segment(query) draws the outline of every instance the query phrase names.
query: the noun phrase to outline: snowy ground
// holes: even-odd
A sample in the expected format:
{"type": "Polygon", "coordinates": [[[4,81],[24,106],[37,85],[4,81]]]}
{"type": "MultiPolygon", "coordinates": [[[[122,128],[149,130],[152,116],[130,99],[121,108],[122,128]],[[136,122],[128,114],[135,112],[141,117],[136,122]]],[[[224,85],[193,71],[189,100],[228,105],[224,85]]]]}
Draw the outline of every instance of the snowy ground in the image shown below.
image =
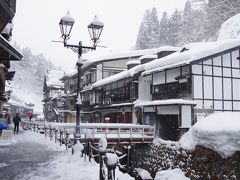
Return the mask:
{"type": "MultiPolygon", "coordinates": [[[[51,141],[43,135],[32,132],[25,132],[13,136],[13,141],[3,142],[3,140],[0,140],[0,171],[0,175],[5,178],[0,180],[10,179],[27,180],[64,180],[68,179],[75,180],[94,180],[99,179],[99,166],[94,160],[91,162],[84,162],[84,158],[80,158],[79,154],[71,156],[71,150],[65,150],[65,146],[60,147],[59,144],[55,144],[54,141],[51,141]],[[11,171],[13,164],[18,161],[22,163],[19,164],[20,167],[15,167],[15,173],[11,171]],[[11,156],[15,156],[14,160],[11,160],[10,153],[11,156]],[[9,151],[16,149],[12,154],[9,151]],[[5,171],[5,174],[1,174],[2,171],[5,171]],[[28,156],[25,159],[24,156],[28,156]]],[[[127,174],[123,174],[118,170],[116,170],[116,177],[120,180],[130,180],[134,179],[127,174]]]]}

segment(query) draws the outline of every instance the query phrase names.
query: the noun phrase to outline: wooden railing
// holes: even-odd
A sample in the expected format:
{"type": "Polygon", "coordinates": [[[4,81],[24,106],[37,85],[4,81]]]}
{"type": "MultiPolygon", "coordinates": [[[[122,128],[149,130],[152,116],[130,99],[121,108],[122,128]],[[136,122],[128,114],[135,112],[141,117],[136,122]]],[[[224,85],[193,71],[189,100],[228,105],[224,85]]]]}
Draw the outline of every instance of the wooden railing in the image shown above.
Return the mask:
{"type": "MultiPolygon", "coordinates": [[[[136,143],[150,143],[155,136],[155,126],[145,125],[125,124],[109,123],[81,123],[80,126],[81,142],[84,143],[86,138],[90,139],[94,143],[98,143],[99,139],[103,137],[107,138],[108,142],[113,144],[136,143]]],[[[26,129],[30,128],[35,131],[40,131],[51,138],[58,136],[56,139],[59,139],[61,135],[70,139],[74,139],[75,127],[75,123],[51,123],[31,122],[27,121],[22,125],[26,129]]]]}

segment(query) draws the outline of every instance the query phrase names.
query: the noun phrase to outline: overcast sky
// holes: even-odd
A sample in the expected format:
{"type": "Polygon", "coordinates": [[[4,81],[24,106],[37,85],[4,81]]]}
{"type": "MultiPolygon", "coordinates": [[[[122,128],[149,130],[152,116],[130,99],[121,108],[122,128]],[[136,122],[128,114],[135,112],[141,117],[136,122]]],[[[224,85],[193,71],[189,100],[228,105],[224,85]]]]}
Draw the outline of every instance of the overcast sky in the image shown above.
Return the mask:
{"type": "Polygon", "coordinates": [[[186,0],[86,0],[17,0],[17,10],[14,21],[13,37],[13,41],[16,41],[19,46],[31,48],[34,54],[38,54],[43,53],[45,57],[64,69],[68,69],[73,68],[77,60],[77,54],[69,49],[63,47],[63,44],[51,42],[53,40],[60,40],[59,20],[69,11],[71,16],[75,19],[75,22],[69,43],[76,44],[81,40],[84,45],[91,45],[90,38],[88,33],[87,26],[93,19],[96,13],[100,20],[104,23],[104,28],[102,33],[100,45],[106,46],[114,52],[128,50],[132,48],[135,44],[137,35],[144,13],[148,9],[157,8],[159,17],[161,17],[163,11],[167,11],[170,15],[174,10],[176,8],[181,10],[184,7],[186,0]]]}

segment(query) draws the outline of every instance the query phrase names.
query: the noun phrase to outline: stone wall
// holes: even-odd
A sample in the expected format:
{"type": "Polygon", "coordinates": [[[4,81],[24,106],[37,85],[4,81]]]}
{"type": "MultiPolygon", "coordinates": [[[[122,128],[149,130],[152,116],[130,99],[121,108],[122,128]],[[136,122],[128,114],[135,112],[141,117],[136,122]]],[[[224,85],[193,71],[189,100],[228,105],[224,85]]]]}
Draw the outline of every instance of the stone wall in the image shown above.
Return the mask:
{"type": "Polygon", "coordinates": [[[209,149],[205,148],[201,146],[197,146],[193,152],[187,151],[181,148],[175,146],[163,145],[158,146],[154,145],[134,145],[133,148],[131,155],[132,155],[132,160],[131,169],[138,168],[142,168],[148,170],[151,174],[153,178],[157,171],[178,168],[186,172],[186,176],[192,179],[199,179],[203,180],[210,179],[216,180],[229,179],[240,179],[240,152],[235,153],[231,158],[224,159],[217,153],[209,149]]]}

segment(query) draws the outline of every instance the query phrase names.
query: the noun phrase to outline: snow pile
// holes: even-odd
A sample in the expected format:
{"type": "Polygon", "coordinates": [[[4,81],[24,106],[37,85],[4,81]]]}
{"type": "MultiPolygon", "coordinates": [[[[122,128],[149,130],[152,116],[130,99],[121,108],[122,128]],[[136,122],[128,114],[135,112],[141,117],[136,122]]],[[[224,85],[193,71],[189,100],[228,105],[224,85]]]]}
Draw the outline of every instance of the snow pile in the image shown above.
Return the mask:
{"type": "Polygon", "coordinates": [[[166,145],[167,148],[176,149],[178,149],[179,145],[179,143],[175,141],[168,140],[164,140],[160,138],[156,138],[153,140],[153,144],[157,146],[164,145],[166,145]]]}
{"type": "Polygon", "coordinates": [[[233,155],[236,151],[240,151],[240,112],[222,112],[213,114],[201,119],[193,126],[190,129],[187,133],[183,135],[179,142],[182,147],[189,150],[193,150],[196,145],[201,145],[207,148],[209,148],[219,153],[223,158],[233,155]]]}
{"type": "Polygon", "coordinates": [[[147,170],[140,168],[135,168],[135,169],[139,176],[143,179],[152,179],[151,175],[150,174],[147,170]]]}
{"type": "Polygon", "coordinates": [[[185,176],[184,172],[183,172],[179,169],[171,169],[173,170],[168,170],[160,171],[156,173],[155,180],[191,180],[185,176]]]}
{"type": "Polygon", "coordinates": [[[222,24],[221,29],[220,27],[219,33],[218,40],[233,39],[240,38],[240,23],[239,18],[240,20],[240,14],[238,14],[230,18],[222,24]]]}
{"type": "Polygon", "coordinates": [[[118,156],[116,154],[112,153],[106,153],[106,155],[107,163],[106,161],[107,165],[114,166],[112,165],[117,165],[118,161],[118,156]]]}
{"type": "MultiPolygon", "coordinates": [[[[16,144],[17,142],[14,137],[12,137],[8,139],[2,139],[0,135],[0,147],[3,146],[8,146],[16,144]]],[[[1,168],[1,164],[0,166],[1,168]]]]}
{"type": "MultiPolygon", "coordinates": [[[[22,175],[18,175],[18,179],[39,180],[79,180],[94,180],[99,179],[99,165],[92,158],[92,162],[84,161],[84,157],[80,157],[79,153],[75,153],[74,155],[71,155],[71,149],[66,150],[64,145],[60,147],[58,143],[54,143],[54,140],[50,141],[48,137],[47,139],[44,135],[26,131],[25,133],[21,133],[15,136],[17,141],[26,141],[30,143],[36,143],[44,145],[49,150],[56,152],[56,155],[46,163],[39,164],[38,168],[27,172],[22,175]]],[[[121,180],[133,180],[134,178],[127,174],[121,173],[117,167],[116,169],[116,179],[121,180]]],[[[3,163],[0,163],[1,168],[7,165],[3,163]]],[[[0,151],[1,153],[1,148],[0,151]]]]}

